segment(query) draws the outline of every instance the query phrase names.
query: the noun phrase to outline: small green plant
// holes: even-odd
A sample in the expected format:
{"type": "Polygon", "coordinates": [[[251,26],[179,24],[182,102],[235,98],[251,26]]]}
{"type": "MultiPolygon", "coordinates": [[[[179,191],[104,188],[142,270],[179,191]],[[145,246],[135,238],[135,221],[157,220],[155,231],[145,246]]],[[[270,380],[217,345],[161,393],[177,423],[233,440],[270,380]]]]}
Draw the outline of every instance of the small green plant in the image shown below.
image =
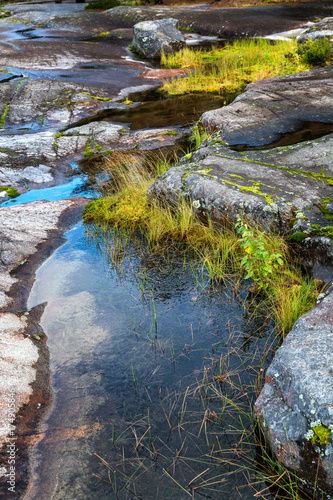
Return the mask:
{"type": "Polygon", "coordinates": [[[135,44],[130,44],[130,51],[135,55],[141,58],[145,58],[145,57],[144,53],[143,53],[138,49],[133,45],[135,44]]]}
{"type": "Polygon", "coordinates": [[[122,104],[129,105],[133,105],[133,101],[130,100],[128,96],[127,95],[125,100],[120,103],[122,104]]]}
{"type": "Polygon", "coordinates": [[[275,269],[283,265],[282,255],[280,253],[272,254],[267,250],[264,240],[264,233],[258,233],[257,236],[239,216],[236,224],[237,232],[241,237],[240,240],[240,246],[245,250],[245,255],[240,264],[245,268],[246,272],[245,279],[252,278],[255,282],[259,290],[268,288],[270,283],[270,279],[275,269]]]}
{"type": "Polygon", "coordinates": [[[310,39],[300,44],[297,50],[298,55],[299,55],[302,62],[313,66],[320,65],[324,65],[328,63],[331,58],[331,51],[330,38],[328,37],[324,37],[326,38],[313,40],[310,39]]]}
{"type": "Polygon", "coordinates": [[[11,16],[11,12],[8,10],[0,10],[0,19],[4,18],[9,17],[11,16]]]}
{"type": "Polygon", "coordinates": [[[131,366],[132,374],[133,382],[136,390],[137,390],[139,383],[138,385],[138,380],[134,370],[133,364],[131,361],[131,366]]]}
{"type": "Polygon", "coordinates": [[[200,148],[202,143],[210,137],[204,130],[201,124],[197,123],[192,129],[191,137],[190,138],[192,142],[195,146],[195,150],[200,148]]]}

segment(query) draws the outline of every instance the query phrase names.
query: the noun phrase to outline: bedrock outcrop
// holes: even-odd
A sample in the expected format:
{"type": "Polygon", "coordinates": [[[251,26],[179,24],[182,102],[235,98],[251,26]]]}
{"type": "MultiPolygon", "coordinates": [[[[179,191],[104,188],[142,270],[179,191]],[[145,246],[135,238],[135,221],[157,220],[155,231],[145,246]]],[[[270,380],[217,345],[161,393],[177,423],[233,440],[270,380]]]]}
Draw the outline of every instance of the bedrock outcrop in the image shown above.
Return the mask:
{"type": "Polygon", "coordinates": [[[304,488],[313,492],[313,486],[317,483],[317,498],[328,498],[333,495],[333,366],[332,361],[333,339],[333,287],[321,298],[311,312],[301,317],[287,336],[266,373],[265,384],[255,406],[272,448],[279,461],[304,481],[304,488]]]}
{"type": "Polygon", "coordinates": [[[328,203],[332,194],[333,176],[333,161],[331,153],[333,145],[333,133],[326,137],[292,146],[271,149],[266,151],[252,151],[240,152],[234,151],[222,144],[220,139],[214,139],[191,155],[185,156],[177,166],[172,168],[158,179],[148,190],[148,196],[175,206],[181,196],[189,200],[198,216],[203,219],[209,217],[220,225],[227,221],[236,222],[238,216],[245,217],[251,222],[267,230],[288,233],[291,239],[301,239],[304,250],[311,245],[311,257],[314,262],[319,261],[326,265],[333,264],[332,228],[326,217],[330,218],[330,206],[328,203]]]}
{"type": "Polygon", "coordinates": [[[314,40],[326,38],[326,37],[331,38],[333,35],[333,17],[327,17],[316,23],[307,29],[297,37],[297,42],[302,43],[308,40],[314,40]]]}
{"type": "Polygon", "coordinates": [[[244,145],[244,147],[256,147],[274,143],[282,138],[285,134],[305,129],[305,133],[311,134],[311,130],[306,125],[312,122],[323,124],[333,124],[333,66],[325,68],[316,68],[308,72],[303,72],[292,75],[264,79],[248,85],[243,93],[236,98],[233,103],[222,108],[206,112],[202,116],[201,123],[207,131],[219,131],[221,139],[231,145],[244,145]]]}

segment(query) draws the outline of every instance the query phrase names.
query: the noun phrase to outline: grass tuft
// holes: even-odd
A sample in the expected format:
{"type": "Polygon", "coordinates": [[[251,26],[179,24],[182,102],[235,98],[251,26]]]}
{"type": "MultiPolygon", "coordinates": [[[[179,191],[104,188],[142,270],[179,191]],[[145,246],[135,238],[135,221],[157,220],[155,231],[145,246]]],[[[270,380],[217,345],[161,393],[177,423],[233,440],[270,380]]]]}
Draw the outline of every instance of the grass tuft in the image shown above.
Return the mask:
{"type": "Polygon", "coordinates": [[[297,319],[312,308],[319,292],[313,281],[303,277],[300,264],[295,263],[295,256],[291,255],[285,239],[279,235],[266,233],[257,228],[252,228],[239,218],[237,231],[228,224],[224,227],[218,227],[209,220],[205,225],[196,217],[192,205],[182,197],[176,206],[164,206],[157,201],[149,203],[146,194],[147,189],[157,177],[163,174],[172,164],[170,159],[148,155],[116,152],[106,160],[105,169],[111,179],[104,189],[106,196],[88,203],[83,215],[84,221],[102,225],[106,223],[116,228],[139,232],[143,234],[152,252],[157,252],[170,247],[177,242],[182,242],[192,249],[202,263],[202,267],[209,275],[212,283],[237,275],[253,281],[251,304],[254,310],[264,305],[273,317],[280,330],[282,338],[288,333],[297,319]]]}
{"type": "Polygon", "coordinates": [[[297,50],[297,41],[278,41],[274,43],[264,39],[250,39],[248,40],[237,40],[232,43],[227,43],[225,47],[208,50],[194,50],[186,48],[174,54],[162,55],[161,64],[167,68],[193,68],[192,72],[183,78],[163,82],[162,89],[169,94],[180,94],[194,92],[238,92],[249,83],[265,78],[290,74],[311,69],[309,61],[302,62],[297,50]]]}

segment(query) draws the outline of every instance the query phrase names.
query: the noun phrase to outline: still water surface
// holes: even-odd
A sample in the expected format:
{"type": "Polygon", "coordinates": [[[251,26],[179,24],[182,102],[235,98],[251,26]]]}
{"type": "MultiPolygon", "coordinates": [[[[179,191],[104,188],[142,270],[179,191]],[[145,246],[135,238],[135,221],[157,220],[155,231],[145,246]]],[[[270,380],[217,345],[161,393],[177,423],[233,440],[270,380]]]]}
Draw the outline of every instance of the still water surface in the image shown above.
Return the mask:
{"type": "MultiPolygon", "coordinates": [[[[122,265],[123,273],[110,263],[104,251],[86,237],[84,227],[80,224],[66,234],[68,242],[57,250],[38,270],[28,304],[29,308],[48,301],[40,324],[48,336],[51,376],[54,399],[47,418],[40,430],[40,440],[33,450],[32,483],[25,499],[174,499],[197,498],[227,499],[254,498],[254,491],[247,486],[243,473],[225,476],[234,467],[220,461],[221,457],[242,466],[249,449],[244,445],[244,455],[240,451],[240,418],[223,397],[232,398],[247,412],[254,392],[246,386],[252,383],[258,364],[256,349],[262,350],[272,330],[257,321],[250,322],[243,307],[246,290],[240,290],[236,297],[229,286],[201,289],[202,278],[194,275],[195,263],[190,261],[184,267],[184,257],[180,254],[177,258],[168,256],[150,257],[147,252],[130,247],[122,265]],[[211,366],[222,382],[214,384],[224,396],[218,395],[206,388],[213,375],[211,366]]],[[[242,416],[243,426],[251,428],[242,416]]],[[[255,452],[251,461],[255,470],[255,452]]]]}

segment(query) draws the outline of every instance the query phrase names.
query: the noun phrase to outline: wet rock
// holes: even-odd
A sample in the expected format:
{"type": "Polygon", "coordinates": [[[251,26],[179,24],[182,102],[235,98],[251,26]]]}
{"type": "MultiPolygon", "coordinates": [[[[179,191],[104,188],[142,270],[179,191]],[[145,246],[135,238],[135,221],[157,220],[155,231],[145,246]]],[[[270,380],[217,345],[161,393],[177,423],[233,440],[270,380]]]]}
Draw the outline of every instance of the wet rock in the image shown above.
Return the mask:
{"type": "Polygon", "coordinates": [[[213,140],[190,156],[184,157],[178,166],[172,168],[158,179],[148,190],[148,196],[163,200],[171,204],[177,204],[179,197],[184,197],[190,200],[196,212],[202,217],[210,217],[222,225],[227,219],[235,222],[238,215],[247,217],[250,222],[257,224],[268,230],[278,231],[285,234],[298,219],[307,220],[307,226],[320,221],[324,225],[328,225],[321,208],[324,198],[329,197],[332,191],[333,160],[330,152],[333,145],[333,134],[316,141],[308,141],[299,145],[262,151],[235,152],[223,145],[220,140],[213,140]]]}
{"type": "Polygon", "coordinates": [[[59,136],[56,141],[56,152],[58,156],[65,156],[86,148],[85,154],[88,155],[93,152],[97,152],[108,149],[112,143],[118,140],[120,136],[120,132],[123,130],[123,126],[111,123],[112,122],[92,122],[92,123],[78,127],[70,128],[59,136]]]}
{"type": "Polygon", "coordinates": [[[152,21],[147,21],[136,24],[133,29],[134,35],[132,45],[147,58],[152,59],[159,59],[163,53],[168,54],[179,50],[185,46],[184,38],[182,34],[178,29],[178,20],[171,18],[152,21]]]}
{"type": "Polygon", "coordinates": [[[332,38],[333,34],[333,17],[326,17],[306,30],[301,34],[297,38],[297,42],[302,43],[307,40],[311,40],[322,39],[326,37],[332,38]]]}
{"type": "Polygon", "coordinates": [[[220,131],[220,137],[230,145],[259,146],[270,144],[278,140],[285,134],[301,129],[304,123],[314,122],[327,123],[333,123],[333,67],[328,67],[292,75],[265,79],[251,84],[246,87],[245,92],[237,97],[232,104],[203,114],[201,120],[203,126],[210,131],[216,130],[220,131]]]}
{"type": "Polygon", "coordinates": [[[222,38],[227,38],[259,36],[263,36],[288,30],[307,27],[307,22],[333,14],[333,7],[331,2],[327,1],[308,2],[297,5],[275,5],[234,9],[216,9],[206,4],[174,6],[137,6],[121,6],[105,11],[104,15],[114,20],[122,20],[122,22],[132,22],[132,25],[139,21],[154,20],[168,17],[177,18],[181,26],[188,27],[203,35],[215,34],[222,38]]]}
{"type": "Polygon", "coordinates": [[[313,487],[317,482],[317,488],[325,493],[324,499],[333,494],[333,419],[333,385],[331,353],[333,348],[333,292],[332,288],[312,311],[299,319],[284,341],[267,371],[264,387],[256,403],[256,408],[272,448],[280,463],[305,481],[304,488],[313,491],[313,487]],[[323,427],[326,438],[320,443],[316,434],[316,429],[323,427]]]}

